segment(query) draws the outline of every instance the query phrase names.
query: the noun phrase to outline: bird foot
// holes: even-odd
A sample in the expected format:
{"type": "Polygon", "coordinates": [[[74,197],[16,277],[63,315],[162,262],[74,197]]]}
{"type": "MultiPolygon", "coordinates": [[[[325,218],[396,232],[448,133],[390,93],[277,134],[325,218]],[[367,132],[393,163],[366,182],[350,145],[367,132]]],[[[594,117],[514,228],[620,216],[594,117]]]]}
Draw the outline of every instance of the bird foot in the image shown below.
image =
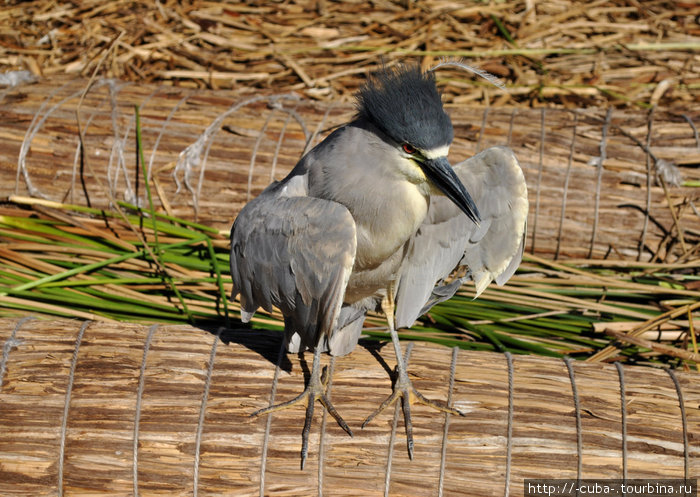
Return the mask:
{"type": "Polygon", "coordinates": [[[353,433],[332,404],[326,393],[326,389],[328,381],[327,369],[325,366],[320,379],[318,374],[312,374],[308,384],[303,392],[296,397],[288,401],[266,407],[253,412],[250,416],[255,417],[292,407],[306,399],[307,403],[304,427],[302,433],[301,468],[303,471],[308,453],[308,444],[310,429],[314,411],[315,401],[318,400],[332,417],[336,420],[340,427],[352,437],[353,433]]]}
{"type": "Polygon", "coordinates": [[[367,425],[378,415],[401,398],[404,417],[404,422],[407,440],[407,447],[409,458],[413,460],[413,454],[414,444],[412,431],[411,408],[411,403],[420,403],[442,412],[457,415],[464,416],[465,414],[458,410],[436,402],[427,398],[414,387],[406,371],[400,371],[398,367],[395,371],[396,378],[393,388],[393,392],[383,401],[379,407],[366,418],[362,425],[362,429],[367,425]]]}

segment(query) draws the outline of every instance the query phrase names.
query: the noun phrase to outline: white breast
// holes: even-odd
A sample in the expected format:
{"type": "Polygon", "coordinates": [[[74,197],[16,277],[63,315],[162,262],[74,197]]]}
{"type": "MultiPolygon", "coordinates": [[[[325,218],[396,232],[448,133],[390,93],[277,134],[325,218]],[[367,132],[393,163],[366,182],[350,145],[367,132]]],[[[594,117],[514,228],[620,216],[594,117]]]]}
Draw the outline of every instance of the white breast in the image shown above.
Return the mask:
{"type": "Polygon", "coordinates": [[[404,245],[416,231],[423,221],[427,213],[429,197],[422,187],[405,181],[391,181],[384,186],[367,193],[375,198],[361,204],[354,209],[350,209],[357,226],[357,240],[356,267],[361,268],[373,267],[391,256],[404,245]]]}
{"type": "MultiPolygon", "coordinates": [[[[402,155],[396,147],[380,139],[377,135],[357,127],[346,127],[341,132],[348,135],[314,152],[308,161],[309,175],[309,194],[337,202],[348,208],[356,224],[357,248],[353,273],[348,291],[355,281],[368,287],[380,286],[384,289],[394,277],[401,262],[404,245],[417,230],[426,216],[429,202],[430,186],[418,164],[402,155]]],[[[363,293],[371,288],[358,289],[363,293]]]]}

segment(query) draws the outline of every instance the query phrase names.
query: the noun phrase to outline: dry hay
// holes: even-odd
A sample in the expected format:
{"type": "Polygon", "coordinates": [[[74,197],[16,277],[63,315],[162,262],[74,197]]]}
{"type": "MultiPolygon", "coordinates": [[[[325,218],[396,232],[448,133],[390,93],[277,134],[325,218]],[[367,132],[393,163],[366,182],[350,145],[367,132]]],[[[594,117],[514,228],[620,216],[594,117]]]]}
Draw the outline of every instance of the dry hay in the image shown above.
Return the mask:
{"type": "Polygon", "coordinates": [[[116,47],[101,67],[101,75],[142,83],[150,82],[185,87],[227,88],[243,93],[252,89],[272,89],[277,92],[298,91],[313,99],[346,101],[368,73],[385,63],[391,64],[409,58],[431,66],[441,55],[457,56],[504,79],[510,90],[505,94],[459,71],[441,71],[447,102],[462,104],[583,107],[632,106],[640,104],[682,107],[698,102],[700,30],[696,21],[700,8],[695,2],[617,0],[588,2],[554,1],[453,2],[448,0],[341,2],[323,0],[231,3],[158,1],[103,2],[95,0],[73,3],[42,0],[6,5],[0,12],[0,71],[25,69],[40,77],[53,78],[59,75],[89,76],[101,62],[102,53],[116,40],[116,47]]]}
{"type": "Polygon", "coordinates": [[[466,417],[446,417],[422,406],[414,407],[415,461],[408,461],[401,421],[393,435],[391,408],[362,431],[358,425],[390,391],[389,369],[395,363],[391,347],[359,346],[351,355],[334,360],[331,388],[334,403],[356,434],[351,440],[330,418],[322,420],[319,409],[312,427],[309,458],[305,471],[299,471],[300,434],[304,412],[300,407],[265,418],[249,418],[250,413],[274,399],[289,399],[302,389],[305,364],[297,358],[279,355],[280,334],[259,331],[211,332],[186,326],[142,326],[111,323],[25,320],[0,320],[0,343],[4,344],[0,375],[0,492],[4,495],[182,495],[383,495],[386,484],[392,496],[435,496],[442,485],[445,495],[509,495],[522,495],[524,478],[677,478],[700,475],[700,393],[695,375],[647,368],[580,363],[571,363],[571,374],[562,360],[527,356],[509,357],[499,354],[458,351],[422,343],[413,348],[408,369],[415,383],[428,397],[449,402],[466,413],[466,417]],[[275,374],[279,374],[275,397],[270,397],[275,374]]]}

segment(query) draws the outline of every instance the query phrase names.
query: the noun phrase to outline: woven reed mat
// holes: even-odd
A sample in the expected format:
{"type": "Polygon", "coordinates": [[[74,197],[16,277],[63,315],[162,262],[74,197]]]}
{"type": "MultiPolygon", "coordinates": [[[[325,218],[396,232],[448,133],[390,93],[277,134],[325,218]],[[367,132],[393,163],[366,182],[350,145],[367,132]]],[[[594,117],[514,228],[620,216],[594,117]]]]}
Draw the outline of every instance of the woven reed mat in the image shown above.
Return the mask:
{"type": "MultiPolygon", "coordinates": [[[[303,153],[335,127],[351,119],[355,110],[350,103],[329,104],[310,101],[291,93],[281,95],[172,88],[99,79],[88,88],[87,80],[60,77],[2,90],[0,106],[0,197],[21,193],[74,204],[109,205],[109,197],[144,203],[144,185],[135,165],[135,105],[140,106],[143,146],[159,209],[227,231],[240,208],[274,179],[282,179],[303,153]],[[79,129],[83,134],[81,154],[79,129]]],[[[605,258],[675,261],[680,252],[681,236],[689,248],[700,243],[699,188],[674,185],[700,181],[700,141],[697,130],[700,107],[676,111],[642,110],[483,108],[448,105],[457,136],[449,158],[455,163],[491,145],[510,145],[522,163],[531,196],[526,251],[551,257],[605,258]]]]}
{"type": "Polygon", "coordinates": [[[19,320],[0,320],[0,342],[3,346],[0,379],[0,494],[9,496],[80,495],[166,495],[173,496],[246,495],[423,496],[452,495],[487,496],[522,495],[524,478],[676,478],[700,475],[700,387],[691,374],[638,367],[564,362],[548,358],[459,351],[419,343],[412,349],[409,371],[416,386],[430,398],[446,401],[465,412],[465,417],[447,416],[419,405],[414,408],[415,460],[408,461],[402,423],[392,407],[362,431],[360,424],[391,390],[388,370],[396,363],[389,346],[378,350],[376,342],[359,346],[351,355],[334,360],[330,392],[337,408],[356,434],[352,439],[318,408],[312,426],[307,469],[299,470],[299,454],[304,413],[302,406],[257,419],[249,416],[254,410],[299,394],[309,365],[295,356],[280,354],[280,335],[272,332],[198,329],[187,326],[140,325],[23,318],[19,320]]]}

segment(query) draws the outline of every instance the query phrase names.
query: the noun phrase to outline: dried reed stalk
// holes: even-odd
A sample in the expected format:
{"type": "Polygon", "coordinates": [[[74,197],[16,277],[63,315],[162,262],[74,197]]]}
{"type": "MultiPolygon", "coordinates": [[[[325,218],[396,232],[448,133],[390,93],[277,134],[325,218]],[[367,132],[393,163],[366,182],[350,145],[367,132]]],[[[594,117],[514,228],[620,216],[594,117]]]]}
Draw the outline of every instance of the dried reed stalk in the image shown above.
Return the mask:
{"type": "Polygon", "coordinates": [[[100,74],[129,81],[211,89],[269,89],[304,92],[307,97],[325,100],[347,99],[368,73],[387,63],[416,58],[427,68],[442,56],[462,57],[504,79],[512,91],[501,95],[470,76],[453,70],[444,70],[446,100],[456,103],[504,104],[524,106],[598,107],[673,104],[682,107],[697,101],[698,63],[698,33],[696,21],[700,8],[691,2],[633,2],[628,0],[583,2],[553,0],[532,2],[532,8],[523,8],[522,2],[507,1],[486,5],[471,5],[432,0],[417,3],[373,2],[328,2],[306,1],[268,5],[193,1],[184,6],[174,0],[104,4],[95,0],[69,7],[46,0],[6,7],[1,14],[3,50],[0,54],[0,72],[21,69],[48,78],[63,74],[87,76],[99,65],[100,56],[119,32],[124,34],[100,74]]]}
{"type": "Polygon", "coordinates": [[[280,334],[243,330],[207,331],[186,326],[143,326],[98,322],[22,320],[0,320],[0,344],[4,344],[0,375],[0,492],[5,495],[169,494],[190,495],[384,495],[386,480],[391,496],[435,496],[441,478],[445,494],[501,495],[508,484],[512,495],[522,495],[524,478],[576,478],[578,467],[585,478],[621,478],[624,466],[629,478],[675,478],[699,474],[700,391],[693,375],[626,366],[621,376],[613,365],[572,363],[576,397],[565,365],[560,359],[520,356],[512,357],[512,392],[509,388],[509,362],[505,355],[460,351],[456,356],[453,390],[449,392],[452,351],[422,343],[413,348],[409,370],[417,387],[432,399],[448,399],[467,415],[449,418],[423,407],[414,408],[415,461],[408,461],[401,421],[394,439],[391,435],[392,415],[388,411],[363,431],[357,427],[389,391],[393,352],[370,343],[357,348],[350,356],[336,359],[331,387],[334,404],[357,433],[351,439],[329,419],[323,426],[318,413],[312,427],[311,451],[305,472],[299,471],[300,430],[304,420],[302,407],[277,413],[269,420],[248,417],[252,411],[269,403],[276,362],[282,358],[275,400],[288,399],[302,389],[305,359],[279,355],[280,334]],[[681,411],[673,377],[677,380],[685,409],[681,411]],[[394,447],[390,466],[387,457],[390,444],[394,447]]]}

